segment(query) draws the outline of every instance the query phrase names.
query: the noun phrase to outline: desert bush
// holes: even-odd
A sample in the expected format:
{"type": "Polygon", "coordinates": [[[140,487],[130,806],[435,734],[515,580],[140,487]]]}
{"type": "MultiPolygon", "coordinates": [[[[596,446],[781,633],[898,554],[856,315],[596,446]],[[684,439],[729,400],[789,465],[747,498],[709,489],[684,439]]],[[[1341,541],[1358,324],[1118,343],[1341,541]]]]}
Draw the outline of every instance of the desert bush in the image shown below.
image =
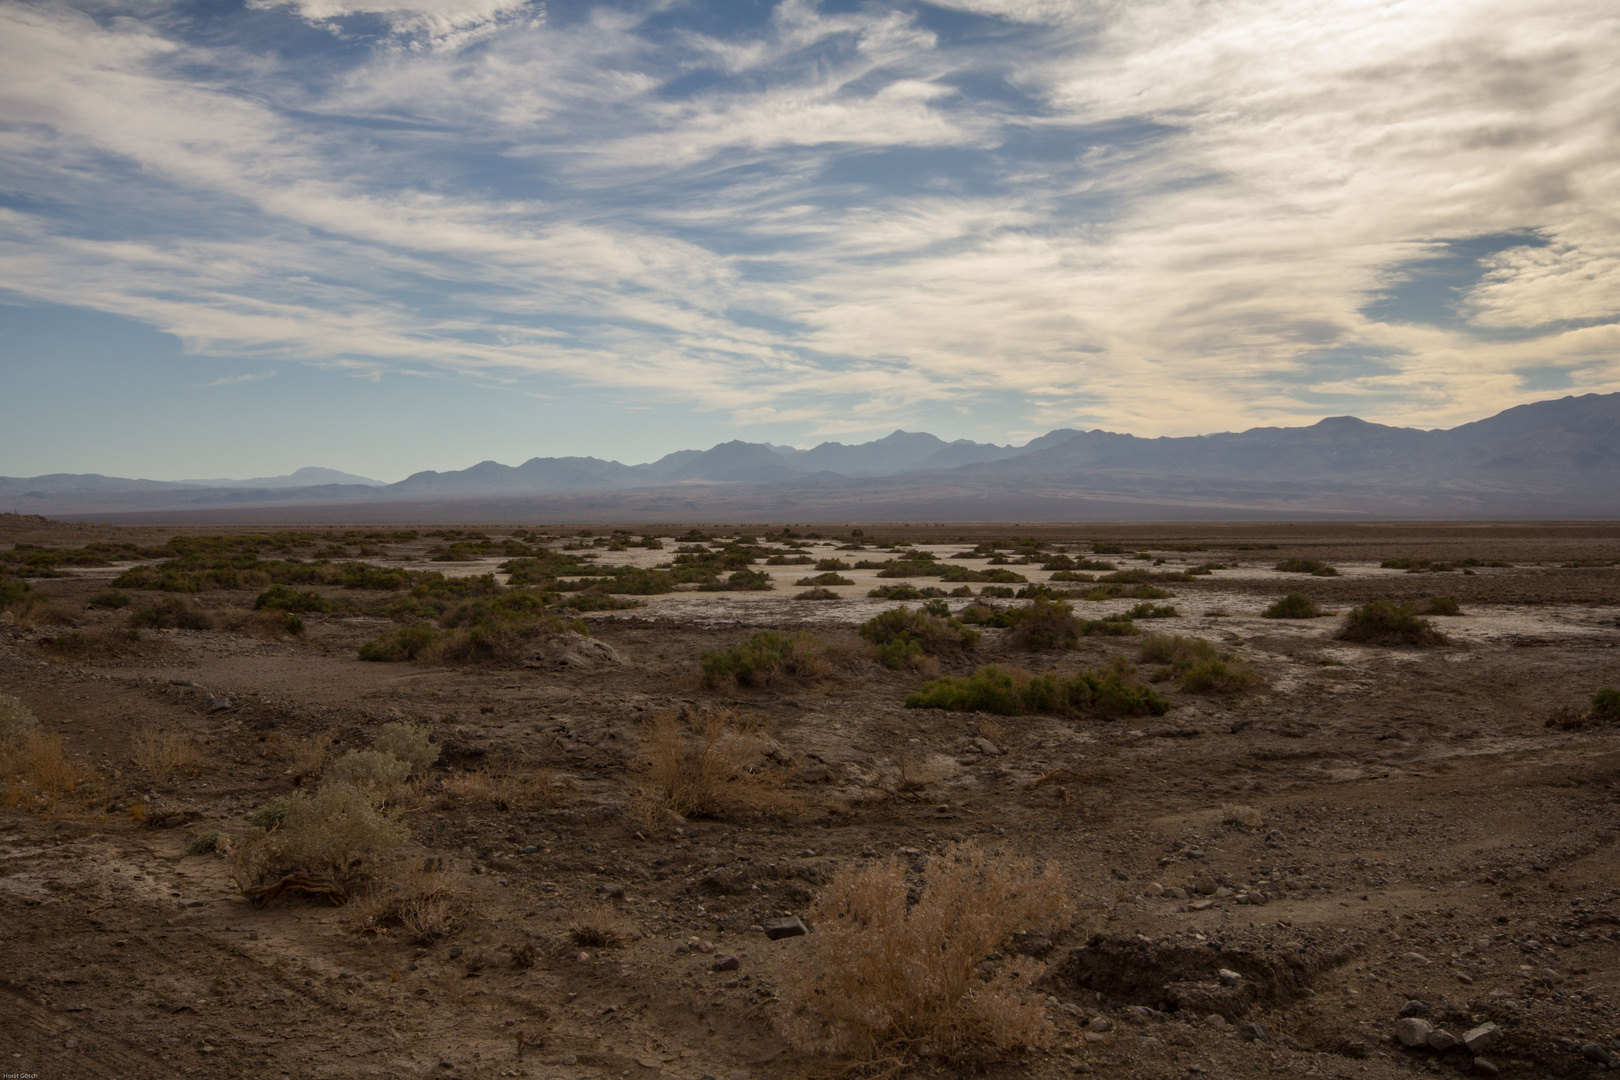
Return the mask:
{"type": "Polygon", "coordinates": [[[4,605],[5,610],[11,612],[20,626],[71,626],[77,624],[73,614],[39,593],[26,591],[17,595],[4,605]]]}
{"type": "Polygon", "coordinates": [[[299,743],[293,748],[291,759],[294,778],[299,780],[319,778],[325,770],[330,760],[334,738],[330,731],[318,733],[299,743]]]}
{"type": "Polygon", "coordinates": [[[553,616],[494,619],[441,635],[419,650],[416,659],[431,663],[464,663],[485,664],[518,662],[528,657],[538,641],[557,638],[578,632],[573,625],[553,616]]]}
{"type": "Polygon", "coordinates": [[[263,895],[262,888],[280,878],[298,873],[311,875],[343,890],[382,856],[398,848],[409,837],[405,826],[375,806],[370,795],[355,786],[327,781],[313,796],[299,793],[284,800],[274,816],[280,822],[235,849],[231,872],[237,887],[250,896],[263,895]]]}
{"type": "Polygon", "coordinates": [[[128,594],[114,590],[95,595],[88,603],[92,606],[115,610],[129,606],[132,602],[132,598],[128,594]]]}
{"type": "Polygon", "coordinates": [[[587,948],[612,948],[621,946],[637,935],[620,913],[609,905],[601,903],[587,904],[569,925],[569,937],[574,945],[587,948]]]}
{"type": "Polygon", "coordinates": [[[878,864],[840,869],[809,911],[816,932],[806,939],[799,960],[787,969],[782,987],[784,1032],[800,1049],[826,1052],[899,1067],[921,1058],[963,1063],[997,1052],[1050,1045],[1055,1033],[1044,1015],[1044,997],[1036,988],[1045,966],[1027,957],[1002,957],[1000,951],[1015,933],[1066,928],[1072,915],[1064,880],[1053,868],[1038,871],[1031,860],[992,856],[970,843],[953,845],[928,863],[914,904],[905,868],[894,858],[878,864]],[[981,965],[995,965],[988,976],[981,965]]]}
{"type": "Polygon", "coordinates": [[[134,729],[131,735],[131,752],[136,764],[153,779],[162,782],[177,773],[188,774],[196,771],[199,759],[196,746],[191,736],[181,733],[170,733],[147,727],[134,729]]]}
{"type": "Polygon", "coordinates": [[[1177,636],[1154,636],[1143,640],[1139,656],[1143,662],[1168,665],[1157,677],[1177,678],[1182,689],[1193,694],[1226,694],[1237,693],[1259,686],[1259,677],[1250,669],[1238,662],[1234,654],[1220,652],[1206,639],[1177,636]]]}
{"type": "Polygon", "coordinates": [[[821,642],[813,635],[804,632],[789,634],[771,631],[755,633],[746,643],[724,650],[704,650],[700,656],[701,677],[704,688],[715,689],[728,685],[749,686],[767,686],[781,677],[811,678],[826,674],[828,669],[821,655],[821,642]]]}
{"type": "Polygon", "coordinates": [[[37,730],[38,722],[31,710],[18,698],[12,695],[0,693],[0,749],[20,744],[26,735],[37,730]]]}
{"type": "Polygon", "coordinates": [[[388,753],[377,750],[358,750],[346,753],[327,769],[324,779],[326,784],[348,785],[364,792],[378,802],[386,802],[408,781],[412,770],[411,764],[388,753]]]}
{"type": "Polygon", "coordinates": [[[1620,691],[1612,688],[1603,688],[1594,693],[1589,708],[1579,708],[1564,706],[1555,709],[1545,723],[1545,727],[1571,731],[1580,731],[1620,724],[1620,691]]]}
{"type": "Polygon", "coordinates": [[[981,637],[979,633],[968,628],[958,619],[929,610],[914,610],[904,606],[882,613],[858,627],[860,636],[876,648],[880,662],[893,670],[912,665],[920,658],[967,650],[976,647],[981,637]]]}
{"type": "Polygon", "coordinates": [[[724,583],[718,582],[700,584],[697,587],[699,591],[769,591],[775,588],[771,576],[766,572],[741,569],[730,574],[724,583]]]}
{"type": "Polygon", "coordinates": [[[397,722],[382,724],[372,739],[374,749],[391,755],[409,765],[412,773],[418,775],[427,771],[440,757],[440,747],[431,742],[431,731],[426,726],[397,722]]]}
{"type": "Polygon", "coordinates": [[[357,899],[349,909],[348,922],[353,931],[387,935],[399,934],[415,945],[428,946],[453,935],[465,922],[471,908],[465,877],[455,871],[414,868],[406,873],[389,875],[357,899]]]}
{"type": "Polygon", "coordinates": [[[1169,709],[1168,703],[1137,679],[1134,667],[1121,657],[1106,669],[1081,672],[1066,680],[1050,675],[1035,677],[1024,671],[1009,671],[990,664],[965,677],[948,677],[932,680],[907,696],[904,703],[909,708],[935,708],[953,711],[979,711],[1007,715],[1090,712],[1106,716],[1161,715],[1169,709]]]}
{"type": "Polygon", "coordinates": [[[98,776],[94,770],[73,760],[66,754],[61,736],[48,736],[35,729],[24,729],[15,740],[0,745],[0,807],[20,809],[49,816],[54,815],[64,800],[87,801],[97,792],[98,776]]]}
{"type": "Polygon", "coordinates": [[[660,824],[670,813],[683,817],[724,817],[736,814],[788,815],[797,811],[797,801],[785,791],[786,773],[764,757],[769,741],[760,726],[740,721],[726,710],[684,710],[659,712],[644,721],[639,755],[634,768],[639,781],[631,803],[634,815],[648,825],[660,824]]]}
{"type": "Polygon", "coordinates": [[[1460,606],[1457,601],[1449,597],[1434,597],[1426,601],[1417,609],[1420,614],[1431,616],[1461,616],[1460,606]]]}
{"type": "Polygon", "coordinates": [[[358,652],[358,659],[363,661],[396,662],[415,659],[419,653],[439,637],[439,632],[429,623],[418,623],[396,629],[361,645],[358,652]]]}
{"type": "Polygon", "coordinates": [[[845,578],[836,573],[828,572],[802,578],[795,582],[796,586],[804,587],[825,586],[848,586],[856,583],[851,579],[845,578]]]}
{"type": "Polygon", "coordinates": [[[275,610],[293,613],[326,612],[341,607],[312,591],[299,591],[285,585],[278,584],[257,596],[253,605],[254,610],[275,610]]]}
{"type": "Polygon", "coordinates": [[[1307,619],[1319,617],[1324,614],[1312,598],[1299,593],[1290,593],[1273,603],[1262,613],[1262,617],[1270,619],[1307,619]]]}
{"type": "Polygon", "coordinates": [[[820,601],[841,599],[839,595],[826,588],[817,587],[794,595],[795,600],[811,600],[820,601]]]}
{"type": "Polygon", "coordinates": [[[1257,808],[1248,805],[1232,804],[1225,804],[1221,809],[1223,823],[1233,825],[1252,830],[1261,828],[1264,824],[1264,816],[1257,808]]]}
{"type": "Polygon", "coordinates": [[[1147,602],[1137,604],[1122,614],[1123,619],[1150,619],[1173,618],[1178,616],[1178,610],[1172,605],[1154,605],[1147,602]]]}
{"type": "Polygon", "coordinates": [[[1025,649],[1033,651],[1072,648],[1081,636],[1080,620],[1075,617],[1071,604],[1051,601],[1038,596],[1026,607],[1013,609],[1017,616],[1008,636],[1013,643],[1025,649]]]}
{"type": "Polygon", "coordinates": [[[1612,720],[1620,721],[1620,691],[1612,688],[1602,688],[1594,693],[1592,700],[1593,711],[1612,720]]]}
{"type": "Polygon", "coordinates": [[[833,572],[847,570],[851,569],[850,563],[835,557],[822,559],[816,562],[815,566],[818,571],[824,571],[833,572]]]}
{"type": "Polygon", "coordinates": [[[526,811],[544,809],[555,804],[557,800],[553,774],[549,769],[530,774],[507,770],[480,769],[475,771],[454,773],[444,780],[442,804],[448,805],[470,805],[490,808],[502,812],[517,810],[526,811]]]}
{"type": "Polygon", "coordinates": [[[1412,605],[1382,600],[1376,600],[1350,610],[1338,635],[1338,639],[1369,644],[1431,646],[1444,644],[1448,640],[1427,619],[1417,616],[1412,605]]]}
{"type": "Polygon", "coordinates": [[[129,618],[129,623],[133,628],[203,630],[211,628],[213,624],[207,613],[177,597],[167,597],[155,604],[133,612],[129,618]]]}
{"type": "Polygon", "coordinates": [[[1338,576],[1338,571],[1333,567],[1321,561],[1301,558],[1284,559],[1275,565],[1275,569],[1280,572],[1301,573],[1325,577],[1338,576]]]}

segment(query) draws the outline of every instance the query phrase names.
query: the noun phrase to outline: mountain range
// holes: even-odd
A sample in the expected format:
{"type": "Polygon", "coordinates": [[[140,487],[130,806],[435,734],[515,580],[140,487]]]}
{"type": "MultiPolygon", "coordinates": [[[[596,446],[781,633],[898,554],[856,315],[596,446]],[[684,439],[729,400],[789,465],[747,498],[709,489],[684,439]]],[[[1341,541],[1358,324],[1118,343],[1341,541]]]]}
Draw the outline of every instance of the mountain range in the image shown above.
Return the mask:
{"type": "Polygon", "coordinates": [[[633,466],[591,457],[535,458],[514,467],[489,460],[459,471],[424,471],[390,485],[330,469],[306,468],[282,478],[167,482],[72,474],[0,479],[0,508],[66,518],[184,521],[600,521],[1055,520],[1320,517],[1329,516],[1430,518],[1609,517],[1620,515],[1620,393],[1528,403],[1453,429],[1396,428],[1343,415],[1298,428],[1260,428],[1202,436],[1146,438],[1100,430],[1058,429],[1020,446],[942,440],[930,434],[900,431],[861,445],[827,442],[807,449],[734,441],[633,466]]]}

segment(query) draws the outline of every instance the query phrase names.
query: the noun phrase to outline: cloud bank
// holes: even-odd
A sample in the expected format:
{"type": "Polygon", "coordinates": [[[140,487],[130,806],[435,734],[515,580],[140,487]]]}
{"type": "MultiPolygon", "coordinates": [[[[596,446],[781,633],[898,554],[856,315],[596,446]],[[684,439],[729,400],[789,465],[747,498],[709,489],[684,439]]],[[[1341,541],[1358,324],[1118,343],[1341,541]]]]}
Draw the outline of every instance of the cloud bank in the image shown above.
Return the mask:
{"type": "Polygon", "coordinates": [[[179,336],[192,351],[379,371],[434,369],[472,379],[616,388],[645,402],[725,414],[751,437],[791,441],[886,430],[926,407],[1008,409],[1015,436],[1067,424],[1177,434],[1354,412],[1386,422],[1448,426],[1526,399],[1528,385],[1577,392],[1620,390],[1620,11],[1604,1],[1140,0],[1083,4],[993,0],[840,9],[811,2],[552,4],[523,0],[260,0],[209,15],[161,0],[0,7],[0,286],[13,297],[118,313],[179,336]]]}

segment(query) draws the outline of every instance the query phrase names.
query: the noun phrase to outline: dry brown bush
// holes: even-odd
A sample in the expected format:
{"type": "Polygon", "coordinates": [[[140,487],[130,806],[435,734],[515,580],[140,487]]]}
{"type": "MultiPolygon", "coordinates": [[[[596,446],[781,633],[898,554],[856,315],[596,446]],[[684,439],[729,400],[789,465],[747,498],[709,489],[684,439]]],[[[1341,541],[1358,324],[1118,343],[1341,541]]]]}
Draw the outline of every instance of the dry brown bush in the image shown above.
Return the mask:
{"type": "Polygon", "coordinates": [[[355,901],[350,909],[349,922],[354,931],[386,935],[398,933],[413,943],[425,946],[451,936],[464,924],[470,908],[466,878],[456,871],[415,868],[403,874],[390,876],[355,901]]]}
{"type": "Polygon", "coordinates": [[[733,814],[789,815],[798,811],[799,802],[784,789],[788,773],[764,757],[770,742],[760,725],[740,721],[728,710],[682,710],[659,712],[644,721],[640,756],[634,767],[641,780],[632,800],[631,810],[634,817],[649,826],[659,824],[673,814],[682,817],[722,817],[733,814]]]}
{"type": "Polygon", "coordinates": [[[425,726],[391,721],[381,726],[371,741],[376,750],[387,753],[408,764],[413,775],[420,775],[432,766],[440,757],[440,748],[431,741],[431,731],[425,726]]]}
{"type": "Polygon", "coordinates": [[[331,731],[317,733],[294,747],[292,755],[292,767],[295,780],[318,779],[324,772],[331,758],[334,736],[331,731]]]}
{"type": "Polygon", "coordinates": [[[64,800],[86,803],[97,794],[99,777],[96,771],[67,756],[60,736],[50,736],[31,729],[22,731],[15,741],[0,745],[0,806],[20,809],[49,816],[55,815],[64,800]]]}
{"type": "Polygon", "coordinates": [[[445,779],[442,789],[441,807],[446,809],[458,805],[489,807],[499,811],[544,809],[557,803],[557,794],[554,785],[555,774],[549,769],[531,773],[482,769],[474,771],[454,773],[445,779]]]}
{"type": "Polygon", "coordinates": [[[896,860],[840,870],[809,911],[815,932],[805,941],[800,959],[788,968],[782,989],[785,1034],[799,1048],[847,1056],[866,1064],[884,1063],[896,1068],[923,1057],[963,1063],[1019,1048],[1048,1046],[1054,1034],[1034,985],[1045,966],[1028,957],[1006,958],[985,969],[988,959],[1019,931],[1046,931],[1067,926],[1072,913],[1063,879],[1054,868],[1037,873],[1032,860],[990,856],[972,843],[952,845],[926,865],[921,895],[910,905],[905,868],[896,860]]]}
{"type": "Polygon", "coordinates": [[[189,774],[196,771],[199,759],[195,742],[188,734],[163,732],[149,727],[136,728],[131,735],[131,751],[136,764],[157,781],[164,781],[174,774],[189,774]]]}
{"type": "Polygon", "coordinates": [[[54,602],[37,593],[27,593],[9,603],[5,608],[13,614],[19,626],[71,626],[78,624],[73,614],[54,602]]]}
{"type": "Polygon", "coordinates": [[[1221,809],[1223,823],[1239,826],[1246,829],[1258,829],[1264,825],[1264,815],[1256,808],[1248,805],[1232,804],[1225,804],[1221,809]]]}
{"type": "Polygon", "coordinates": [[[366,792],[373,800],[381,803],[391,800],[409,780],[410,764],[380,750],[349,751],[327,769],[324,778],[327,784],[347,785],[366,792]]]}
{"type": "Polygon", "coordinates": [[[9,694],[0,694],[0,750],[20,744],[26,734],[37,730],[37,720],[31,710],[18,698],[9,694]]]}
{"type": "Polygon", "coordinates": [[[399,847],[409,835],[405,826],[376,808],[369,793],[349,785],[328,782],[313,797],[301,793],[290,798],[280,824],[246,842],[233,853],[231,873],[239,889],[246,893],[274,879],[300,870],[341,885],[367,870],[379,857],[399,847]]]}

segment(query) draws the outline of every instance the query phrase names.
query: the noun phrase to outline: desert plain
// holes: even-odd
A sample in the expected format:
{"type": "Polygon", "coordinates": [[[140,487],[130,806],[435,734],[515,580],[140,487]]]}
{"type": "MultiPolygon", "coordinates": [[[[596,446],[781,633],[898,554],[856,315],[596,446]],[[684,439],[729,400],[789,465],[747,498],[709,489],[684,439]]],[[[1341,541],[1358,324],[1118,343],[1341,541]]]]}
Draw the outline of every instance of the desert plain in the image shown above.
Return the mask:
{"type": "Polygon", "coordinates": [[[754,524],[456,528],[119,528],[1,515],[0,689],[32,717],[28,746],[60,748],[64,780],[29,775],[15,736],[0,822],[0,1062],[7,1077],[507,1077],[749,1080],[798,1076],[1176,1077],[1600,1076],[1620,1066],[1620,720],[1593,700],[1620,682],[1620,525],[1609,523],[754,524]],[[899,874],[916,906],[941,865],[974,858],[1031,870],[1059,903],[971,957],[969,997],[996,986],[1023,1009],[1014,1036],[940,1048],[925,1037],[843,1049],[816,1037],[806,986],[859,991],[863,970],[816,948],[832,933],[827,891],[874,867],[899,874]],[[275,861],[277,830],[369,752],[401,767],[367,788],[391,838],[327,873],[275,861]],[[1011,681],[1113,672],[1154,706],[934,707],[912,695],[990,665],[1011,681]],[[1417,641],[1341,639],[1350,612],[1380,600],[1415,613],[1436,633],[1417,641]],[[886,652],[862,626],[903,605],[961,633],[886,652]],[[721,751],[709,800],[671,791],[671,769],[702,762],[705,729],[721,751]],[[1202,640],[1225,674],[1199,683],[1175,657],[1174,639],[1202,640]],[[682,554],[717,569],[712,590],[656,578],[682,554]],[[478,618],[497,628],[532,594],[532,635],[472,637],[478,618]],[[1022,633],[1013,612],[1041,603],[1064,631],[1054,640],[1022,633]],[[736,666],[760,633],[791,650],[786,665],[736,666]],[[1310,598],[1314,618],[1264,617],[1286,593],[1310,598]],[[646,591],[623,593],[593,567],[634,567],[646,591]],[[410,762],[382,752],[404,733],[431,749],[410,762]],[[414,659],[399,632],[424,626],[414,659]]]}

